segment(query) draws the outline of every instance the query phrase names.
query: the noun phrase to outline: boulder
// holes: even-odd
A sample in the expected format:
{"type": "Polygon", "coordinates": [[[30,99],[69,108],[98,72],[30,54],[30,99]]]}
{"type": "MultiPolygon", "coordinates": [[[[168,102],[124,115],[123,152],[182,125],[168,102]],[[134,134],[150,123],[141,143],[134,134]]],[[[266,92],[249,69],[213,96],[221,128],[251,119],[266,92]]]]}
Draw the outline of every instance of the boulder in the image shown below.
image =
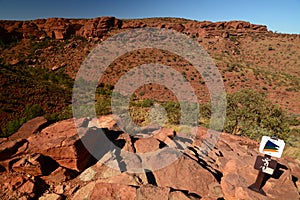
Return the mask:
{"type": "Polygon", "coordinates": [[[56,169],[48,175],[46,176],[42,176],[41,179],[42,179],[47,183],[52,184],[65,182],[75,177],[75,176],[79,174],[75,171],[62,167],[59,167],[56,169]]]}
{"type": "Polygon", "coordinates": [[[129,199],[135,200],[136,198],[136,190],[134,187],[120,184],[110,183],[103,183],[95,181],[89,183],[85,186],[79,189],[75,194],[72,199],[74,200],[81,199],[118,199],[123,200],[121,199],[127,200],[131,200],[129,199]]]}
{"type": "Polygon", "coordinates": [[[127,133],[123,133],[121,134],[117,137],[116,142],[115,142],[118,147],[122,149],[122,151],[130,152],[133,153],[134,151],[134,150],[131,138],[129,134],[127,133]]]}
{"type": "Polygon", "coordinates": [[[93,169],[94,168],[89,168],[87,169],[81,173],[79,177],[80,179],[81,180],[87,182],[85,181],[90,181],[95,177],[96,173],[93,169]]]}
{"type": "Polygon", "coordinates": [[[185,28],[184,25],[176,23],[177,24],[171,24],[166,27],[169,29],[171,29],[181,33],[182,32],[183,32],[185,28]]]}
{"type": "Polygon", "coordinates": [[[160,142],[154,138],[141,138],[136,141],[135,140],[134,146],[136,150],[137,153],[148,153],[153,152],[159,149],[159,146],[160,142]]]}
{"type": "Polygon", "coordinates": [[[99,128],[107,128],[109,130],[117,130],[117,124],[113,116],[114,115],[108,115],[104,116],[100,116],[98,119],[99,128]]]}
{"type": "Polygon", "coordinates": [[[175,136],[175,131],[173,129],[167,128],[161,128],[161,129],[154,131],[153,132],[153,138],[157,139],[158,140],[167,144],[170,142],[169,140],[174,138],[175,136]]]}
{"type": "Polygon", "coordinates": [[[93,181],[82,187],[73,195],[72,200],[85,199],[91,199],[90,197],[93,190],[96,184],[96,181],[93,181]]]}
{"type": "Polygon", "coordinates": [[[169,200],[190,200],[190,198],[182,192],[180,191],[174,191],[170,193],[169,196],[169,200]]]}
{"type": "Polygon", "coordinates": [[[27,140],[23,139],[18,139],[14,140],[6,140],[1,143],[0,148],[0,161],[2,161],[8,159],[9,159],[15,156],[23,153],[26,149],[28,144],[27,140]]]}
{"type": "Polygon", "coordinates": [[[21,139],[25,139],[34,134],[35,134],[40,131],[48,125],[47,121],[42,115],[41,117],[37,117],[30,120],[21,126],[21,128],[14,134],[9,137],[10,140],[21,139]]]}
{"type": "Polygon", "coordinates": [[[14,171],[29,174],[33,176],[39,176],[47,174],[51,172],[56,168],[57,168],[57,163],[56,163],[52,160],[48,159],[44,156],[39,154],[33,154],[29,155],[26,155],[20,159],[20,160],[13,164],[12,169],[14,171]]]}
{"type": "Polygon", "coordinates": [[[49,194],[45,194],[38,199],[40,200],[62,200],[63,198],[61,195],[53,193],[49,194]]]}
{"type": "Polygon", "coordinates": [[[19,187],[18,190],[20,193],[25,194],[31,197],[37,196],[36,195],[36,193],[35,193],[37,189],[37,186],[35,182],[31,180],[27,180],[24,184],[19,187]]]}
{"type": "Polygon", "coordinates": [[[28,144],[27,140],[23,139],[17,139],[17,140],[10,141],[12,140],[6,140],[1,143],[0,148],[0,171],[10,171],[13,164],[14,163],[20,159],[25,152],[28,146],[28,144]]]}
{"type": "Polygon", "coordinates": [[[120,184],[100,183],[96,183],[91,193],[90,198],[91,199],[110,199],[129,200],[136,200],[136,189],[133,187],[125,185],[120,184]]]}
{"type": "Polygon", "coordinates": [[[137,193],[136,198],[138,200],[145,200],[143,199],[152,200],[168,200],[169,198],[169,196],[170,188],[162,187],[156,187],[152,185],[145,185],[137,189],[137,193]]]}
{"type": "Polygon", "coordinates": [[[61,184],[56,186],[55,185],[54,192],[57,194],[63,194],[65,190],[65,186],[61,184]]]}
{"type": "Polygon", "coordinates": [[[19,188],[19,187],[23,185],[24,182],[26,182],[26,179],[22,176],[14,176],[16,177],[12,177],[7,180],[8,184],[9,182],[9,187],[7,187],[11,190],[15,190],[19,188]]]}
{"type": "Polygon", "coordinates": [[[138,173],[121,172],[120,170],[113,169],[106,163],[102,163],[99,161],[94,165],[90,167],[83,172],[81,174],[77,179],[84,182],[89,182],[93,180],[98,180],[98,182],[109,183],[117,183],[127,185],[135,186],[139,186],[145,183],[147,183],[147,179],[145,173],[136,174],[138,173]]]}
{"type": "MultiPolygon", "coordinates": [[[[97,118],[90,119],[89,118],[87,123],[88,123],[87,127],[93,128],[91,127],[103,128],[107,129],[111,131],[120,131],[120,129],[118,127],[117,123],[114,118],[113,115],[104,115],[106,116],[101,116],[97,118]]],[[[77,123],[80,124],[80,118],[77,123]]]]}
{"type": "Polygon", "coordinates": [[[161,187],[169,187],[174,189],[183,190],[187,191],[191,193],[194,193],[202,197],[208,196],[210,192],[209,189],[209,185],[217,182],[215,178],[209,171],[205,169],[195,161],[185,156],[181,156],[180,158],[170,165],[166,167],[153,172],[156,179],[157,185],[161,187]]]}
{"type": "MultiPolygon", "coordinates": [[[[40,134],[32,136],[28,138],[29,146],[28,152],[33,153],[39,153],[50,157],[56,161],[60,166],[77,171],[81,171],[85,169],[91,159],[91,155],[82,143],[80,138],[75,127],[73,119],[69,119],[54,124],[42,130],[40,134]]],[[[92,134],[94,133],[86,131],[86,134],[92,134]]]]}
{"type": "Polygon", "coordinates": [[[298,190],[298,191],[300,195],[300,161],[291,159],[292,158],[286,158],[286,162],[288,167],[291,171],[292,179],[296,186],[298,190]]]}

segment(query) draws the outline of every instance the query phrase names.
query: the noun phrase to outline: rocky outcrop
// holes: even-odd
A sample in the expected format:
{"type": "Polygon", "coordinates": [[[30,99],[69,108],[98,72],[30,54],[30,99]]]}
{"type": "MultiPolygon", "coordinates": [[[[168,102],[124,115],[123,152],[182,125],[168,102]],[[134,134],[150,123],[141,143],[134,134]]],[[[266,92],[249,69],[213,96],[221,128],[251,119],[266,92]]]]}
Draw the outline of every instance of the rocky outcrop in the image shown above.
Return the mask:
{"type": "MultiPolygon", "coordinates": [[[[187,142],[188,148],[184,149],[179,148],[180,153],[178,159],[163,168],[152,170],[146,169],[142,172],[133,172],[123,171],[118,168],[111,167],[124,165],[120,152],[115,151],[104,154],[96,161],[88,152],[77,133],[73,119],[68,119],[48,126],[37,132],[35,128],[31,129],[32,133],[26,138],[17,139],[12,137],[6,140],[1,141],[0,152],[0,164],[3,169],[0,175],[0,198],[47,199],[144,199],[261,199],[299,199],[299,193],[297,189],[300,169],[300,165],[297,161],[287,158],[278,159],[279,166],[274,175],[269,177],[263,188],[266,197],[247,188],[255,182],[258,171],[253,168],[255,159],[258,154],[258,143],[246,138],[222,133],[215,147],[208,152],[204,150],[201,146],[204,141],[207,129],[203,128],[198,128],[194,139],[187,142]]],[[[184,133],[177,133],[173,130],[168,128],[153,129],[144,128],[150,132],[143,132],[144,138],[134,136],[117,129],[113,116],[102,116],[97,119],[78,119],[77,124],[79,130],[85,130],[79,134],[96,134],[95,130],[102,129],[109,140],[123,151],[136,153],[136,160],[140,160],[140,155],[159,150],[168,147],[177,148],[180,143],[178,139],[184,137],[184,133]]],[[[125,163],[124,170],[130,164],[135,166],[135,160],[131,163],[125,163]]],[[[100,138],[91,137],[96,140],[89,144],[98,143],[100,138]]],[[[163,158],[152,162],[160,162],[167,158],[163,158]]],[[[32,122],[23,126],[29,126],[32,122]]],[[[96,147],[101,149],[101,145],[96,147]]]]}
{"type": "MultiPolygon", "coordinates": [[[[70,119],[61,123],[57,123],[50,126],[42,130],[40,134],[32,136],[27,139],[29,143],[28,152],[34,153],[33,152],[42,154],[50,157],[56,161],[60,166],[70,169],[78,171],[82,171],[87,165],[91,159],[91,155],[85,148],[81,141],[74,123],[74,119],[70,119]]],[[[87,134],[92,134],[91,132],[87,134]]]]}
{"type": "Polygon", "coordinates": [[[31,21],[21,21],[23,22],[15,21],[10,21],[0,20],[0,38],[5,41],[9,41],[15,38],[19,38],[19,39],[32,37],[43,38],[47,36],[54,39],[66,39],[72,35],[76,35],[88,38],[89,37],[101,37],[105,34],[110,30],[120,28],[122,21],[117,19],[114,17],[99,17],[99,18],[79,20],[59,18],[39,19],[31,21]]]}
{"type": "Polygon", "coordinates": [[[37,117],[28,121],[28,122],[21,126],[21,128],[14,134],[9,137],[10,140],[20,139],[25,139],[32,135],[37,133],[47,126],[48,124],[47,120],[44,117],[40,116],[42,117],[37,117]]]}
{"type": "Polygon", "coordinates": [[[153,172],[156,179],[157,185],[161,187],[165,187],[174,188],[174,189],[187,191],[190,193],[194,193],[202,197],[209,196],[213,195],[209,189],[211,184],[215,184],[217,181],[213,175],[213,174],[208,171],[202,167],[195,161],[185,156],[183,156],[170,165],[162,169],[153,172]]]}
{"type": "Polygon", "coordinates": [[[257,25],[242,21],[218,22],[215,23],[206,21],[202,22],[198,22],[194,21],[186,23],[174,23],[174,22],[162,19],[158,19],[156,23],[138,20],[120,20],[113,17],[100,17],[92,19],[72,19],[56,18],[40,19],[29,21],[10,21],[0,20],[0,38],[8,43],[16,39],[28,38],[32,37],[43,38],[47,36],[51,38],[60,40],[68,38],[73,35],[75,35],[87,38],[101,38],[106,35],[109,31],[119,29],[128,29],[150,27],[154,27],[171,29],[179,32],[183,32],[195,36],[205,36],[218,35],[222,36],[225,32],[232,31],[236,31],[240,33],[253,32],[267,32],[267,27],[263,25],[257,25]]]}

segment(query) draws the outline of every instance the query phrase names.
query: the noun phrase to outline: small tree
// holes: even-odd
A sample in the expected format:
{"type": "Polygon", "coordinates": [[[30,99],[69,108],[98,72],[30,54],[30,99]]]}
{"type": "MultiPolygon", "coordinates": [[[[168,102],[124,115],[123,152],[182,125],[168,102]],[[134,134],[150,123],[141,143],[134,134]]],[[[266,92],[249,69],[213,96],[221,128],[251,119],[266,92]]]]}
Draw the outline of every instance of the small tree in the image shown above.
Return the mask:
{"type": "Polygon", "coordinates": [[[263,93],[259,93],[255,91],[247,89],[245,89],[234,93],[227,96],[227,106],[226,121],[224,129],[225,131],[233,134],[244,135],[254,139],[257,139],[261,137],[261,135],[275,135],[280,138],[286,138],[289,133],[289,125],[285,113],[278,106],[271,103],[270,101],[266,100],[266,95],[263,93]]]}

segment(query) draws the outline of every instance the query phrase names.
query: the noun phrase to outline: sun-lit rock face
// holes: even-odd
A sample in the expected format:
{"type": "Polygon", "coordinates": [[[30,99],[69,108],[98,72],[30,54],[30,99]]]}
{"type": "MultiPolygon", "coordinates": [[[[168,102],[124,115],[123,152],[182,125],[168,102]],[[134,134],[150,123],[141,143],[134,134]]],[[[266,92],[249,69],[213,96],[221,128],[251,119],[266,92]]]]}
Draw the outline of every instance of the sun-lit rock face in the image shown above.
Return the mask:
{"type": "MultiPolygon", "coordinates": [[[[207,129],[202,127],[197,129],[195,138],[190,140],[186,149],[178,148],[181,144],[179,139],[185,135],[169,128],[145,129],[150,131],[143,136],[129,134],[116,129],[116,123],[112,115],[102,116],[97,119],[78,119],[77,125],[84,135],[96,134],[95,130],[102,129],[108,140],[119,147],[121,151],[136,153],[136,160],[131,163],[123,163],[124,168],[134,167],[134,162],[139,163],[139,156],[145,153],[154,152],[167,147],[177,148],[181,153],[175,161],[169,165],[159,169],[153,170],[146,169],[142,172],[135,173],[113,169],[109,163],[122,164],[122,160],[116,158],[123,155],[119,152],[115,151],[116,156],[110,157],[110,153],[102,155],[99,161],[95,160],[82,143],[75,127],[73,119],[64,120],[48,126],[37,132],[35,127],[30,135],[28,126],[37,127],[45,121],[38,118],[23,125],[19,132],[20,139],[12,137],[6,140],[2,140],[0,144],[0,184],[1,198],[12,197],[19,198],[23,196],[29,198],[46,198],[52,196],[58,199],[65,197],[69,199],[82,199],[86,198],[97,199],[101,198],[112,199],[193,199],[197,198],[216,199],[220,198],[231,199],[298,199],[300,194],[295,186],[299,186],[300,166],[298,162],[288,158],[277,159],[280,168],[276,176],[269,177],[263,188],[267,196],[262,195],[249,189],[250,185],[254,183],[258,172],[253,166],[258,152],[258,143],[248,138],[221,133],[219,140],[213,149],[205,154],[201,148],[207,129]],[[96,122],[97,126],[88,127],[90,123],[96,122]],[[22,135],[21,130],[26,130],[26,134],[22,135]]],[[[95,140],[89,144],[98,144],[100,138],[91,137],[95,140]]]]}

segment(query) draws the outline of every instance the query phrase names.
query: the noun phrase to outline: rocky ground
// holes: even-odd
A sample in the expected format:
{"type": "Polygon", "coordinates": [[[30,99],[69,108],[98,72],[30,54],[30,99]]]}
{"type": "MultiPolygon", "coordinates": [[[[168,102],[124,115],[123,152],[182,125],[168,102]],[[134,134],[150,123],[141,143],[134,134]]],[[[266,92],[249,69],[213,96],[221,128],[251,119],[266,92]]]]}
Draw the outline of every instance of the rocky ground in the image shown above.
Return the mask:
{"type": "MultiPolygon", "coordinates": [[[[258,172],[253,167],[258,151],[258,143],[246,138],[222,133],[216,145],[211,151],[205,152],[200,148],[205,139],[207,129],[198,127],[195,138],[188,138],[187,149],[176,148],[181,154],[171,165],[155,170],[145,170],[138,173],[122,171],[109,167],[108,162],[116,162],[120,165],[123,159],[108,158],[104,152],[98,161],[87,151],[79,137],[73,119],[64,120],[50,125],[42,116],[31,120],[22,126],[17,133],[6,139],[0,139],[0,199],[108,199],[168,199],[172,200],[179,199],[293,199],[299,199],[300,177],[300,163],[286,157],[278,159],[279,166],[275,174],[267,180],[263,188],[267,196],[264,196],[247,188],[254,183],[258,172]]],[[[156,130],[152,127],[143,129],[148,137],[138,137],[132,136],[119,130],[112,116],[100,116],[97,124],[95,120],[81,119],[79,123],[79,129],[84,133],[81,137],[91,134],[96,130],[101,129],[105,132],[106,137],[124,152],[140,153],[154,152],[166,147],[175,148],[179,143],[175,139],[175,134],[178,138],[186,136],[168,128],[160,128],[156,130]]],[[[134,159],[132,163],[128,162],[123,166],[129,170],[130,165],[135,165],[134,159]]],[[[89,144],[98,146],[96,140],[89,144]]]]}

